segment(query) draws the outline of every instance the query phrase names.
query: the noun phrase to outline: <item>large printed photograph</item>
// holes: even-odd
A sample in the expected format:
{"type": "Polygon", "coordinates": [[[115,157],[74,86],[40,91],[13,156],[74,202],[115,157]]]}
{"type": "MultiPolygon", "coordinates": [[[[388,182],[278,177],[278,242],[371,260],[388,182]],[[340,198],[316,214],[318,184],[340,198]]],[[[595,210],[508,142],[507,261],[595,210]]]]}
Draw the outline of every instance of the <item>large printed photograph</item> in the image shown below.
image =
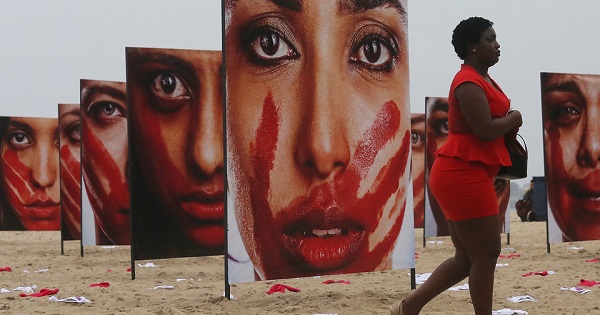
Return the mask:
{"type": "Polygon", "coordinates": [[[229,282],[235,282],[375,271],[413,267],[414,263],[412,188],[410,182],[411,129],[410,124],[406,1],[309,1],[227,0],[225,6],[227,171],[231,204],[227,215],[235,219],[229,234],[229,282]],[[242,277],[237,271],[238,264],[250,263],[250,276],[242,277]]]}
{"type": "Polygon", "coordinates": [[[224,251],[224,219],[225,183],[223,127],[222,51],[127,47],[126,52],[128,101],[129,105],[130,158],[132,201],[133,237],[132,247],[134,260],[193,256],[222,255],[224,251]]]}

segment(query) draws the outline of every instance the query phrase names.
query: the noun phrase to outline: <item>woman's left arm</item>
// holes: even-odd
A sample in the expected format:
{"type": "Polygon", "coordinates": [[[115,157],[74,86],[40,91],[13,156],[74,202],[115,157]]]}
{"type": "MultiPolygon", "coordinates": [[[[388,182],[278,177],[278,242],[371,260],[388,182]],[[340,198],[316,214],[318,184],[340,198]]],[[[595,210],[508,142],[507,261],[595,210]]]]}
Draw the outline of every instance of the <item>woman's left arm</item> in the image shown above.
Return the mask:
{"type": "Polygon", "coordinates": [[[492,140],[502,136],[514,128],[522,125],[522,118],[521,114],[518,110],[514,110],[504,117],[500,118],[492,119],[487,99],[483,90],[477,85],[471,82],[467,82],[458,86],[455,90],[455,96],[459,104],[461,111],[473,133],[480,139],[486,141],[492,140]]]}

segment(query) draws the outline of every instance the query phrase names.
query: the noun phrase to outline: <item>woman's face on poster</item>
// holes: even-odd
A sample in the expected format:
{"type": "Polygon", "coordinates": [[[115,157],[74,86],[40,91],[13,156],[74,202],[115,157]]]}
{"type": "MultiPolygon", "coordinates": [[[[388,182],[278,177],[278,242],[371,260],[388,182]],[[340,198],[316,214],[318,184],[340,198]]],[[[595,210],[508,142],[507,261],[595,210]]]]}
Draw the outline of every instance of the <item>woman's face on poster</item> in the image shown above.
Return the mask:
{"type": "Polygon", "coordinates": [[[568,74],[551,73],[542,75],[542,97],[545,139],[546,175],[549,201],[552,212],[566,240],[573,241],[595,240],[600,239],[600,75],[568,74]]]}
{"type": "Polygon", "coordinates": [[[413,183],[414,224],[415,228],[424,228],[424,213],[425,205],[424,201],[425,167],[425,114],[419,113],[411,113],[411,139],[412,155],[411,160],[412,164],[411,168],[413,183]]]}
{"type": "Polygon", "coordinates": [[[223,117],[221,81],[222,51],[179,50],[146,48],[129,48],[128,59],[130,78],[128,82],[134,139],[140,170],[152,193],[156,195],[168,216],[172,217],[187,238],[199,246],[222,250],[224,242],[224,200],[223,117]]]}
{"type": "Polygon", "coordinates": [[[80,162],[81,158],[80,154],[81,146],[81,114],[79,104],[59,104],[59,137],[60,141],[61,189],[61,202],[64,220],[68,231],[76,239],[81,238],[81,166],[80,162]]]}
{"type": "Polygon", "coordinates": [[[81,104],[83,147],[82,168],[88,196],[95,215],[96,225],[113,244],[129,244],[130,230],[129,193],[127,182],[126,170],[128,154],[127,135],[127,112],[125,83],[104,81],[81,80],[81,104]]]}
{"type": "Polygon", "coordinates": [[[13,117],[9,120],[9,124],[2,143],[1,171],[3,175],[3,186],[10,205],[26,230],[60,230],[60,216],[59,207],[60,193],[58,139],[58,119],[13,117]]]}
{"type": "Polygon", "coordinates": [[[408,102],[408,61],[405,1],[230,1],[226,2],[227,112],[228,151],[230,155],[230,170],[236,215],[243,241],[260,279],[282,278],[320,274],[371,271],[391,268],[391,254],[402,224],[406,201],[406,187],[409,178],[411,137],[408,102]]]}

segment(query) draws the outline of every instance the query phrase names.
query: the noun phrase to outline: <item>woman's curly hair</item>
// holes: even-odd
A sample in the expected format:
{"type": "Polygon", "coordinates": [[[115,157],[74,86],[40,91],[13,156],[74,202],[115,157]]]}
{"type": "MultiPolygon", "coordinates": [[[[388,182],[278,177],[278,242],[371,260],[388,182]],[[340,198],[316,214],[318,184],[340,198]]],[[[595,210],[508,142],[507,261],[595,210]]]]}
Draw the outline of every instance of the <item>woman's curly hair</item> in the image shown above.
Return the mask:
{"type": "Polygon", "coordinates": [[[466,60],[468,49],[468,44],[479,42],[483,32],[488,28],[493,26],[493,22],[481,17],[470,17],[460,22],[453,31],[452,38],[452,44],[457,55],[462,60],[466,60]]]}

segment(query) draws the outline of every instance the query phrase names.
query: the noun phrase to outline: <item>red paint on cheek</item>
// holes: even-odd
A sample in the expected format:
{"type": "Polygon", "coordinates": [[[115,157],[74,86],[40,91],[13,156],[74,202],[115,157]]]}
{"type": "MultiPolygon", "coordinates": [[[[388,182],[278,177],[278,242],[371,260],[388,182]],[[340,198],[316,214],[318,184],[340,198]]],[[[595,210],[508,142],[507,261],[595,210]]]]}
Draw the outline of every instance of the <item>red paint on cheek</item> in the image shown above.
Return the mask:
{"type": "Polygon", "coordinates": [[[277,139],[280,127],[280,119],[278,111],[274,103],[271,92],[269,93],[265,99],[263,107],[263,111],[258,129],[256,133],[256,148],[252,148],[252,163],[255,169],[255,174],[258,185],[263,189],[268,189],[270,181],[269,176],[270,172],[273,168],[274,164],[275,152],[277,145],[277,139]]]}
{"type": "Polygon", "coordinates": [[[126,179],[123,175],[119,167],[101,141],[97,138],[93,132],[85,133],[84,142],[85,153],[82,157],[84,167],[91,167],[89,171],[94,172],[94,176],[89,176],[94,187],[102,191],[97,191],[105,202],[111,200],[111,202],[119,205],[125,208],[129,208],[129,193],[126,179]],[[109,183],[109,191],[104,191],[101,181],[101,179],[106,179],[109,183]]]}
{"type": "Polygon", "coordinates": [[[14,206],[21,204],[26,200],[31,198],[34,193],[33,187],[29,181],[32,171],[32,169],[20,161],[17,152],[10,149],[6,149],[3,154],[3,159],[2,172],[4,176],[5,186],[10,199],[14,206]],[[12,187],[7,186],[9,182],[12,187]]]}
{"type": "Polygon", "coordinates": [[[565,234],[569,234],[568,237],[573,237],[573,234],[569,231],[574,224],[570,221],[572,217],[570,204],[572,199],[566,188],[568,177],[565,169],[564,154],[561,142],[561,135],[558,129],[552,126],[547,129],[549,142],[550,150],[550,161],[547,161],[547,168],[546,177],[548,189],[548,197],[551,210],[559,227],[565,234]]]}
{"type": "MultiPolygon", "coordinates": [[[[273,222],[272,211],[268,202],[268,198],[270,191],[270,172],[273,170],[275,154],[280,126],[280,118],[271,93],[269,92],[264,101],[263,110],[258,128],[254,145],[251,145],[250,151],[252,156],[252,164],[254,167],[254,173],[251,179],[250,197],[251,201],[253,218],[251,220],[254,224],[254,231],[253,237],[256,243],[256,251],[261,260],[267,255],[272,248],[276,248],[277,242],[275,239],[264,237],[263,227],[273,226],[273,222]]],[[[282,264],[281,257],[273,257],[275,266],[282,264]]]]}
{"type": "MultiPolygon", "coordinates": [[[[388,142],[394,138],[400,127],[401,115],[395,103],[391,101],[384,104],[371,128],[364,134],[346,172],[340,174],[333,182],[335,189],[338,193],[334,200],[343,208],[346,208],[351,215],[358,217],[360,221],[365,223],[367,234],[372,233],[378,225],[380,220],[389,220],[390,218],[382,217],[385,204],[397,190],[400,195],[405,195],[405,187],[399,187],[400,181],[404,174],[409,160],[410,130],[405,131],[398,151],[379,172],[373,185],[362,198],[357,198],[360,182],[372,167],[377,154],[388,142]]],[[[367,246],[362,247],[359,257],[367,254],[374,259],[363,259],[354,266],[356,271],[374,270],[381,261],[382,257],[392,249],[401,227],[407,199],[402,198],[402,202],[394,212],[400,212],[388,235],[370,251],[367,246]]]]}
{"type": "Polygon", "coordinates": [[[421,171],[418,176],[413,179],[413,184],[414,206],[414,222],[415,228],[423,228],[424,224],[424,214],[425,210],[424,197],[424,191],[425,173],[421,171]]]}
{"type": "MultiPolygon", "coordinates": [[[[145,108],[139,108],[140,116],[138,129],[142,129],[144,133],[144,144],[142,150],[138,150],[139,152],[150,151],[152,158],[148,159],[150,161],[139,161],[145,165],[144,173],[154,176],[151,180],[157,182],[159,186],[166,187],[176,187],[181,186],[185,176],[175,165],[168,153],[169,149],[164,139],[162,127],[163,123],[156,112],[151,109],[145,108]]],[[[150,106],[152,105],[142,105],[139,107],[150,106]]],[[[178,135],[184,137],[188,135],[178,135]]]]}
{"type": "Polygon", "coordinates": [[[130,203],[128,184],[125,176],[104,145],[88,127],[85,118],[82,122],[83,134],[82,169],[84,176],[86,191],[95,214],[97,229],[102,231],[103,235],[97,233],[97,244],[102,245],[109,244],[128,245],[130,240],[130,217],[129,213],[130,203]]]}
{"type": "Polygon", "coordinates": [[[60,228],[59,211],[58,204],[47,207],[34,206],[33,203],[49,199],[46,189],[41,189],[32,182],[33,171],[30,167],[20,161],[19,156],[15,150],[7,149],[2,156],[2,171],[4,178],[4,185],[8,199],[15,213],[26,230],[56,230],[60,228]]]}
{"type": "Polygon", "coordinates": [[[81,239],[81,164],[73,155],[68,145],[63,145],[60,151],[61,165],[61,205],[67,228],[72,236],[76,239],[81,239]]]}
{"type": "MultiPolygon", "coordinates": [[[[250,195],[254,227],[253,234],[257,254],[267,278],[278,278],[300,275],[319,274],[318,270],[306,272],[306,266],[293,255],[287,255],[281,240],[284,228],[306,217],[308,212],[318,209],[338,209],[345,221],[358,222],[366,235],[359,248],[355,253],[337,256],[331,264],[319,262],[325,269],[341,267],[334,273],[370,271],[375,270],[392,249],[401,227],[406,201],[404,197],[405,189],[399,187],[400,180],[404,175],[409,159],[410,131],[406,131],[402,137],[401,145],[385,166],[380,169],[375,181],[364,196],[358,199],[358,191],[362,182],[373,166],[376,157],[386,144],[396,137],[400,127],[401,116],[396,104],[392,101],[385,103],[377,115],[372,125],[363,135],[345,171],[336,174],[333,180],[319,185],[311,189],[307,196],[298,197],[282,210],[277,218],[273,218],[273,212],[268,202],[271,193],[270,174],[273,169],[279,131],[281,127],[279,114],[270,92],[265,99],[255,142],[251,149],[254,174],[251,179],[250,195]],[[400,201],[391,214],[398,217],[387,235],[370,249],[368,238],[382,220],[396,219],[383,216],[383,207],[396,191],[401,196],[400,201]]],[[[347,253],[356,250],[344,249],[347,253]]]]}

